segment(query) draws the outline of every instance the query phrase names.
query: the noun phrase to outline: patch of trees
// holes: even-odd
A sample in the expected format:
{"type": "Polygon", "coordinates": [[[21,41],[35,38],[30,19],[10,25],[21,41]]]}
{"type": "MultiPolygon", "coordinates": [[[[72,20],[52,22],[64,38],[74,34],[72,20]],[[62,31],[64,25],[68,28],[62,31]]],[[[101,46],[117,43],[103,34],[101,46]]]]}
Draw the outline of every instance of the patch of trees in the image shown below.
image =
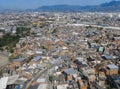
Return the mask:
{"type": "Polygon", "coordinates": [[[4,46],[5,48],[5,49],[12,53],[14,52],[13,48],[15,47],[17,42],[19,42],[19,39],[22,37],[29,36],[30,34],[30,28],[24,27],[17,27],[16,34],[12,35],[9,33],[8,33],[1,38],[0,39],[0,48],[2,51],[4,46]]]}
{"type": "Polygon", "coordinates": [[[19,36],[17,35],[13,35],[15,36],[10,35],[10,33],[7,33],[7,34],[2,37],[4,38],[0,38],[0,47],[6,46],[7,45],[11,45],[9,44],[14,43],[18,41],[19,41],[19,36]]]}
{"type": "Polygon", "coordinates": [[[24,27],[17,27],[17,32],[15,33],[21,37],[29,36],[30,34],[30,28],[24,27]]]}

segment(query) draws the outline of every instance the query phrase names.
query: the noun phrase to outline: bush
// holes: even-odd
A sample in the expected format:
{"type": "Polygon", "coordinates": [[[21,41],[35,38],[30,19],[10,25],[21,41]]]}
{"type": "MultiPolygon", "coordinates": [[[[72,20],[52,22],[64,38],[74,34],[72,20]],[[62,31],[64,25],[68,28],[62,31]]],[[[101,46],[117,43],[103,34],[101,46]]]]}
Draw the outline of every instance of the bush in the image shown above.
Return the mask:
{"type": "Polygon", "coordinates": [[[1,46],[0,49],[0,51],[3,51],[4,50],[1,46]]]}
{"type": "Polygon", "coordinates": [[[52,82],[53,82],[53,76],[49,76],[49,81],[52,82]]]}

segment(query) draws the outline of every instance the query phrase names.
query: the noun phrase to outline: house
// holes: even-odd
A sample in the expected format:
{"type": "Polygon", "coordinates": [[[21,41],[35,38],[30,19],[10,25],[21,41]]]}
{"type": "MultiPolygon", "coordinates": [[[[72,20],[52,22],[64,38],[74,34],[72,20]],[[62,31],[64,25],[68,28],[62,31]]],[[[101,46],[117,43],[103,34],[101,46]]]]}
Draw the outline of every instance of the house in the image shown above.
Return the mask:
{"type": "Polygon", "coordinates": [[[0,79],[0,89],[6,89],[7,85],[8,77],[4,77],[0,79]]]}
{"type": "Polygon", "coordinates": [[[18,80],[19,75],[12,75],[14,76],[9,76],[8,79],[7,85],[7,89],[12,89],[13,88],[14,89],[17,85],[18,87],[18,83],[15,82],[18,80]]]}
{"type": "Polygon", "coordinates": [[[57,89],[67,89],[68,85],[66,84],[61,84],[63,85],[59,85],[58,84],[57,89]]]}
{"type": "Polygon", "coordinates": [[[36,50],[36,54],[43,54],[43,51],[41,50],[36,50]]]}
{"type": "Polygon", "coordinates": [[[105,83],[107,78],[105,74],[105,72],[101,71],[100,71],[97,77],[98,85],[105,88],[105,83]]]}
{"type": "Polygon", "coordinates": [[[65,70],[64,71],[66,80],[68,80],[68,81],[73,79],[73,75],[77,76],[79,73],[78,71],[72,68],[70,68],[65,70]]]}
{"type": "Polygon", "coordinates": [[[93,68],[87,68],[89,69],[84,69],[82,73],[83,73],[83,75],[87,77],[88,80],[93,82],[94,81],[96,80],[95,71],[95,69],[93,68]]]}
{"type": "Polygon", "coordinates": [[[106,54],[107,55],[102,55],[102,58],[108,60],[113,59],[113,56],[106,54]]]}
{"type": "Polygon", "coordinates": [[[19,59],[14,59],[14,62],[22,62],[26,59],[24,58],[17,58],[19,59]]]}
{"type": "Polygon", "coordinates": [[[37,89],[47,89],[47,85],[48,86],[46,83],[43,83],[39,84],[39,85],[37,89]]]}
{"type": "Polygon", "coordinates": [[[78,83],[79,89],[88,89],[87,86],[88,88],[87,84],[88,83],[84,81],[80,79],[79,81],[78,79],[78,83]]]}
{"type": "Polygon", "coordinates": [[[34,57],[32,61],[36,61],[34,62],[41,60],[43,58],[41,56],[38,56],[34,57]]]}
{"type": "Polygon", "coordinates": [[[99,47],[99,52],[102,53],[103,53],[104,49],[104,47],[99,47]]]}
{"type": "Polygon", "coordinates": [[[14,70],[15,68],[15,70],[20,67],[21,67],[25,60],[25,58],[16,58],[18,59],[14,59],[9,65],[10,70],[14,70]]]}
{"type": "Polygon", "coordinates": [[[71,75],[78,74],[78,71],[72,68],[70,68],[65,70],[64,69],[64,73],[68,75],[70,74],[71,75]]]}
{"type": "Polygon", "coordinates": [[[114,64],[111,64],[107,65],[107,74],[109,75],[118,74],[118,66],[117,66],[114,64]]]}
{"type": "Polygon", "coordinates": [[[109,75],[108,77],[108,81],[110,84],[112,88],[120,89],[120,75],[118,74],[116,75],[109,75]]]}

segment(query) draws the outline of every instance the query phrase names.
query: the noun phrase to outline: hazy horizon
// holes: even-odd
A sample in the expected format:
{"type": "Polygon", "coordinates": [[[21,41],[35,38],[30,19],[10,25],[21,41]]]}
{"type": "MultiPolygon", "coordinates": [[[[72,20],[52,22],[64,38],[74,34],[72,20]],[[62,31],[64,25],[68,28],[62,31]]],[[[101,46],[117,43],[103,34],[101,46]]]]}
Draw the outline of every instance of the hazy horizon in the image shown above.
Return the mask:
{"type": "Polygon", "coordinates": [[[0,8],[3,9],[32,9],[37,8],[41,6],[52,5],[59,5],[63,4],[70,5],[79,5],[83,6],[88,5],[99,5],[99,4],[112,1],[113,0],[0,0],[0,8]]]}

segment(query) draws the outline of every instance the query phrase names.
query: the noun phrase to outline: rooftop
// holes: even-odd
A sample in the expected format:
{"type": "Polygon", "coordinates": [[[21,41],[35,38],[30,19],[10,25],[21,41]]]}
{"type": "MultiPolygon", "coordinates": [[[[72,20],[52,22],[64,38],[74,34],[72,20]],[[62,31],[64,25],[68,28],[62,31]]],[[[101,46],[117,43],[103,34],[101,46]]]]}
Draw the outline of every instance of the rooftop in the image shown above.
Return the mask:
{"type": "Polygon", "coordinates": [[[6,89],[7,85],[8,77],[4,77],[0,79],[0,89],[6,89]]]}
{"type": "Polygon", "coordinates": [[[64,72],[67,74],[77,74],[78,72],[78,71],[72,68],[68,69],[67,68],[64,72]]]}
{"type": "Polygon", "coordinates": [[[118,66],[117,66],[114,64],[110,64],[106,66],[108,67],[108,68],[112,70],[117,69],[118,71],[118,66]]]}

